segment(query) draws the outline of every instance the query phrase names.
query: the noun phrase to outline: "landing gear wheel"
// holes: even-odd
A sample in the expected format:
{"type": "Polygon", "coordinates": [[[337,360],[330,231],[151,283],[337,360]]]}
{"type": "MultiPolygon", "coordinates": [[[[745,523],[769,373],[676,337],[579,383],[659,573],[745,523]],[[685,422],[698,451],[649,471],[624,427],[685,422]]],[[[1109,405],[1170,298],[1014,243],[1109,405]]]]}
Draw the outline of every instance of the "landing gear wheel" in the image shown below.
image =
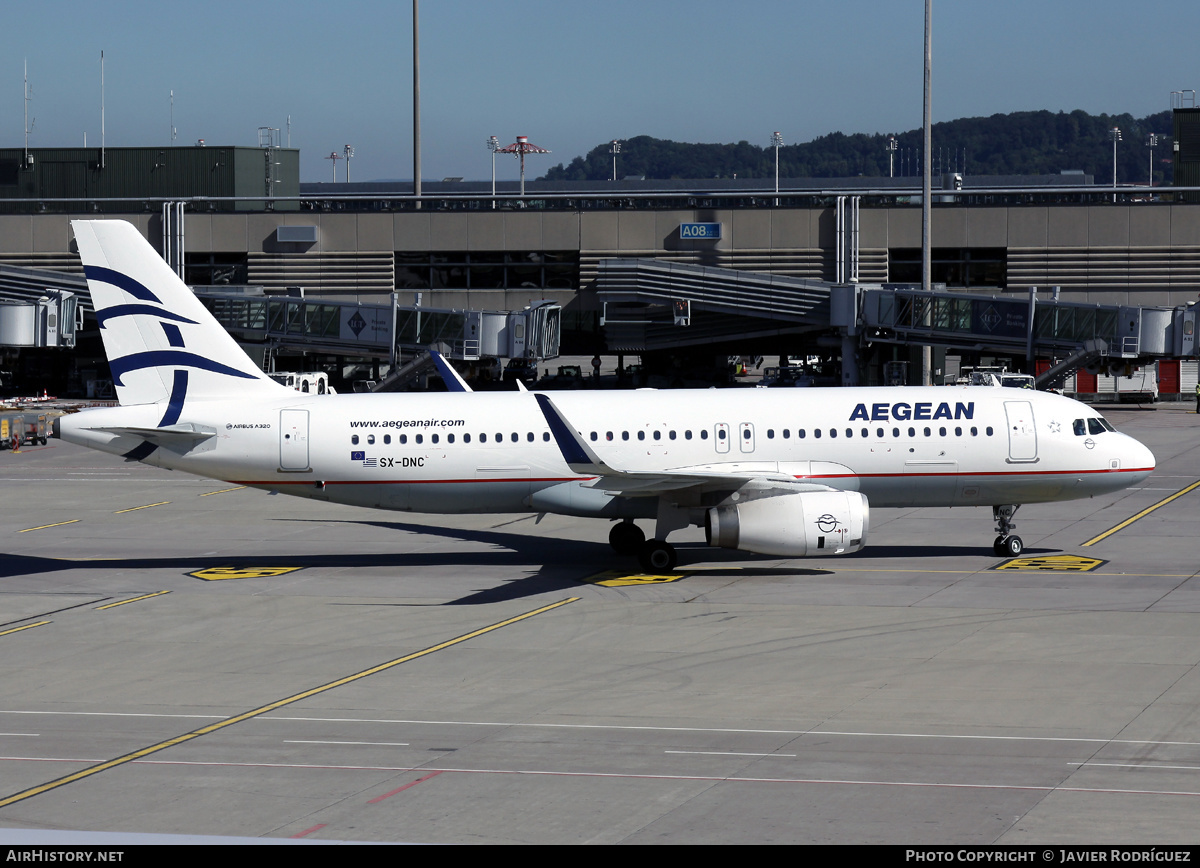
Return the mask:
{"type": "Polygon", "coordinates": [[[1016,511],[1020,508],[1020,504],[993,505],[993,517],[997,523],[995,530],[998,534],[993,545],[993,552],[1000,557],[1017,557],[1023,549],[1023,543],[1021,539],[1011,533],[1017,524],[1012,519],[1016,511]]]}
{"type": "Polygon", "coordinates": [[[996,555],[1002,557],[1015,557],[1020,555],[1024,548],[1022,539],[1018,536],[1012,535],[1005,537],[998,537],[994,543],[993,550],[996,555]]]}
{"type": "Polygon", "coordinates": [[[639,553],[639,562],[643,569],[651,573],[658,573],[669,572],[675,568],[677,561],[676,549],[664,541],[655,539],[644,543],[639,553]]]}
{"type": "Polygon", "coordinates": [[[631,522],[622,521],[614,525],[610,531],[609,544],[618,555],[637,555],[645,543],[645,534],[639,527],[631,522]]]}

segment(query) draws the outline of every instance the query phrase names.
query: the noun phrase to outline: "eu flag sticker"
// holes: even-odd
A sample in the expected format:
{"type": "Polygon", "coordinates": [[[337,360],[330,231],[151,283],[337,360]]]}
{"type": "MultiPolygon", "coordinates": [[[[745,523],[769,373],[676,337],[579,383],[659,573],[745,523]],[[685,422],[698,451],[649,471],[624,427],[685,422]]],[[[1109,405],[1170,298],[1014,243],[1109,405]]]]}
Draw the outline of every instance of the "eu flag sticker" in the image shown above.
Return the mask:
{"type": "Polygon", "coordinates": [[[351,456],[351,461],[361,461],[365,459],[365,451],[352,451],[351,456]]]}

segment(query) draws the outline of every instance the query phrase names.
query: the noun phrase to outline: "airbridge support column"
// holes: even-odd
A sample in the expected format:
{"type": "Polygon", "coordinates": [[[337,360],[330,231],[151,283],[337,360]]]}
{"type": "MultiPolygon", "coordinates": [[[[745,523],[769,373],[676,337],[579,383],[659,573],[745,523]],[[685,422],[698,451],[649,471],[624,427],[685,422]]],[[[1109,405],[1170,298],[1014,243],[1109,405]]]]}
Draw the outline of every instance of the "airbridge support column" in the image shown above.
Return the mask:
{"type": "Polygon", "coordinates": [[[858,342],[856,337],[843,336],[842,340],[841,361],[841,386],[860,386],[859,377],[858,342]]]}
{"type": "Polygon", "coordinates": [[[856,282],[830,287],[830,324],[841,330],[841,386],[859,386],[858,342],[860,309],[860,287],[856,282]]]}

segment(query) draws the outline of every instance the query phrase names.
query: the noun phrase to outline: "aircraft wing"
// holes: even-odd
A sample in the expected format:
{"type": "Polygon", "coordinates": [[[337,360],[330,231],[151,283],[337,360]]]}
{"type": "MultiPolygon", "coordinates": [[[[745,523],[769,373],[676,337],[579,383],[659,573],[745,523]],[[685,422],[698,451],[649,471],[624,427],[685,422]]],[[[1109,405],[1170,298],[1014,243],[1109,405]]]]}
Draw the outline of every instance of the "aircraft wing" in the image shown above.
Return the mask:
{"type": "Polygon", "coordinates": [[[783,488],[789,492],[835,490],[827,485],[801,480],[783,472],[752,468],[735,463],[650,471],[628,471],[613,467],[598,456],[565,418],[548,396],[543,393],[534,394],[565,461],[573,472],[595,477],[588,487],[628,496],[655,496],[669,492],[696,489],[742,488],[748,485],[765,488],[783,488]]]}

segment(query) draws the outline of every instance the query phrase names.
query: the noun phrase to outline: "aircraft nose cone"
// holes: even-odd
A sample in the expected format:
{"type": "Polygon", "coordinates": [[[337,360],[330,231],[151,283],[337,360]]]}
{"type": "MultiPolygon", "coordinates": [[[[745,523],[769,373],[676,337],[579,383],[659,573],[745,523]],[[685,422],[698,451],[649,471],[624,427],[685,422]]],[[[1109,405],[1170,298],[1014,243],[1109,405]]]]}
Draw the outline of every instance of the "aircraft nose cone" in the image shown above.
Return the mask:
{"type": "Polygon", "coordinates": [[[1156,459],[1150,449],[1138,441],[1132,438],[1128,438],[1128,445],[1124,452],[1122,465],[1130,469],[1143,471],[1143,478],[1147,477],[1156,468],[1156,459]]]}

